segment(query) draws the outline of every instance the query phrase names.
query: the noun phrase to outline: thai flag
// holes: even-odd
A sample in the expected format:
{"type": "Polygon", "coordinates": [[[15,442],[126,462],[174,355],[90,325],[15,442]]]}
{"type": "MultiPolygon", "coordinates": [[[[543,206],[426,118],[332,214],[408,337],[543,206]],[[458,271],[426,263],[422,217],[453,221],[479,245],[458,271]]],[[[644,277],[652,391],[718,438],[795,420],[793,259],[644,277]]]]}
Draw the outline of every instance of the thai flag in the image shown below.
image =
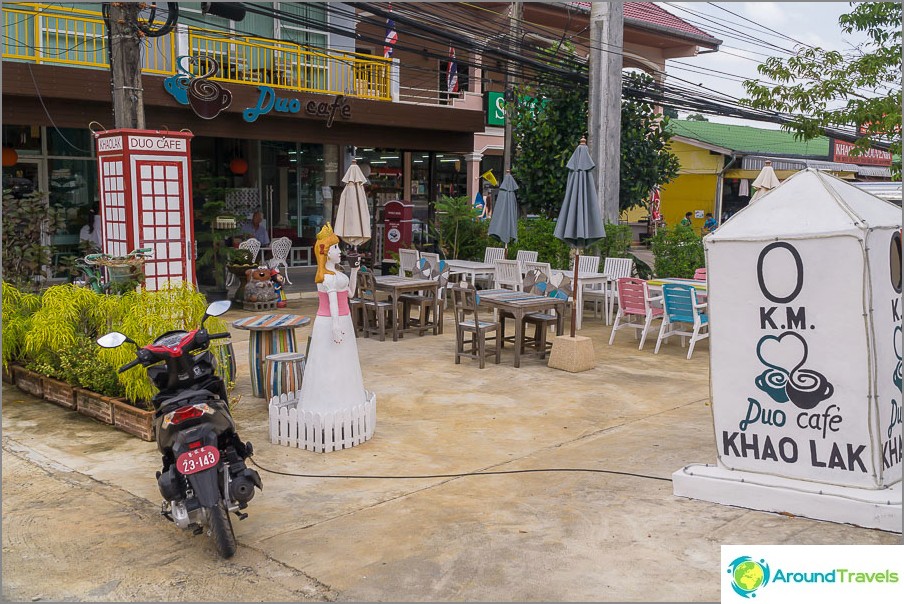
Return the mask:
{"type": "MultiPolygon", "coordinates": [[[[384,58],[390,58],[393,53],[393,48],[397,41],[398,35],[395,29],[395,21],[391,18],[387,18],[386,27],[386,34],[384,42],[384,58]]],[[[389,7],[390,13],[392,10],[391,3],[389,7]]]]}
{"type": "Polygon", "coordinates": [[[448,67],[447,72],[447,92],[451,94],[459,92],[459,88],[458,71],[454,48],[455,47],[450,46],[448,67]]]}

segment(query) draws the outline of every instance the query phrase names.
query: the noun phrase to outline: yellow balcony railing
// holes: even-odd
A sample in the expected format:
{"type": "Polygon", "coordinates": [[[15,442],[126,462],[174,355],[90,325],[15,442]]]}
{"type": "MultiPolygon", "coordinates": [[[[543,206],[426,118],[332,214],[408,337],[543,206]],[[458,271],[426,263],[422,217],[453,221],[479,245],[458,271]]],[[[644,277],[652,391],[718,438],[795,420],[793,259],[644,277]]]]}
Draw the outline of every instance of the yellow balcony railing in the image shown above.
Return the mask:
{"type": "MultiPolygon", "coordinates": [[[[182,52],[216,58],[220,69],[211,79],[239,84],[269,86],[293,91],[345,95],[377,100],[391,100],[391,61],[378,56],[313,49],[291,42],[244,36],[233,36],[226,32],[189,27],[188,32],[188,48],[182,52]]],[[[107,33],[102,17],[97,12],[46,4],[16,3],[4,5],[2,9],[4,31],[2,57],[6,60],[102,69],[108,68],[107,33]]],[[[177,51],[175,34],[142,39],[142,71],[149,74],[170,75],[176,73],[177,51]]],[[[208,67],[211,63],[202,61],[192,64],[190,71],[196,76],[205,75],[199,71],[208,67]]]]}

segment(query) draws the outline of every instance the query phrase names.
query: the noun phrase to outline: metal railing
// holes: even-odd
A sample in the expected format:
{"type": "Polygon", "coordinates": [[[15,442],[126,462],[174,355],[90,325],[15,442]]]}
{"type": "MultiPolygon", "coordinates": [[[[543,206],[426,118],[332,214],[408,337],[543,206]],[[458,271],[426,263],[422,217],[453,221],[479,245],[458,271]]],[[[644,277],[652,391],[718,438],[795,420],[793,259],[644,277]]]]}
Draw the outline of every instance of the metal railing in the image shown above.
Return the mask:
{"type": "MultiPolygon", "coordinates": [[[[217,81],[251,85],[264,85],[291,91],[346,95],[376,100],[392,101],[392,60],[377,56],[309,48],[292,42],[234,35],[224,32],[188,27],[188,48],[178,50],[175,33],[155,38],[142,38],[142,73],[171,76],[177,72],[177,52],[215,57],[220,65],[219,73],[210,77],[217,81]]],[[[2,10],[4,33],[1,57],[6,60],[100,69],[109,69],[106,28],[101,15],[94,11],[35,3],[3,4],[2,10]]],[[[200,61],[189,70],[196,76],[205,75],[197,71],[208,64],[200,61]]]]}

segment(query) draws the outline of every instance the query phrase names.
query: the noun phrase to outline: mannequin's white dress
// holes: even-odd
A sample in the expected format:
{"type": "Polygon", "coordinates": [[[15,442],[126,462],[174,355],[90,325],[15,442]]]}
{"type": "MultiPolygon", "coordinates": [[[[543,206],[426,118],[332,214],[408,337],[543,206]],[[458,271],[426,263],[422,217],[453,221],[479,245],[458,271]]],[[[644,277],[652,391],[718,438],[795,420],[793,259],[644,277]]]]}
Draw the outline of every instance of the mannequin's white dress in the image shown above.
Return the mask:
{"type": "Polygon", "coordinates": [[[319,304],[318,312],[313,325],[311,342],[304,372],[299,409],[324,414],[332,413],[365,404],[366,396],[358,354],[354,327],[348,305],[349,277],[340,272],[324,275],[324,281],[317,285],[319,304]],[[344,334],[341,343],[334,342],[332,332],[333,319],[330,315],[329,292],[336,292],[339,311],[338,321],[344,334]]]}

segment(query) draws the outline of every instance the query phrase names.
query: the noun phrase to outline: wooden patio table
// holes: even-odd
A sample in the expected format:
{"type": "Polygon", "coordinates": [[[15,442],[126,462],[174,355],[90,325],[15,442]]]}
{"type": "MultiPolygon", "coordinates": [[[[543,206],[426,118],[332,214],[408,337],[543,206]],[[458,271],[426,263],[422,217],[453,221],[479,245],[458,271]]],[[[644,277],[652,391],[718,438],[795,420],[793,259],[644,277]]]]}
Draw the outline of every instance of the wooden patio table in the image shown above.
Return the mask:
{"type": "Polygon", "coordinates": [[[524,328],[523,321],[525,315],[529,313],[555,310],[557,318],[556,329],[556,335],[562,335],[564,331],[564,318],[566,307],[566,300],[506,289],[497,289],[478,291],[479,305],[484,305],[491,308],[508,311],[515,317],[514,368],[520,368],[521,348],[524,328]]]}
{"type": "Polygon", "coordinates": [[[428,290],[436,293],[438,282],[431,279],[403,277],[396,275],[380,275],[375,277],[377,291],[388,292],[392,306],[392,336],[395,343],[403,332],[413,332],[414,329],[403,329],[398,314],[399,296],[406,293],[428,290]]]}

